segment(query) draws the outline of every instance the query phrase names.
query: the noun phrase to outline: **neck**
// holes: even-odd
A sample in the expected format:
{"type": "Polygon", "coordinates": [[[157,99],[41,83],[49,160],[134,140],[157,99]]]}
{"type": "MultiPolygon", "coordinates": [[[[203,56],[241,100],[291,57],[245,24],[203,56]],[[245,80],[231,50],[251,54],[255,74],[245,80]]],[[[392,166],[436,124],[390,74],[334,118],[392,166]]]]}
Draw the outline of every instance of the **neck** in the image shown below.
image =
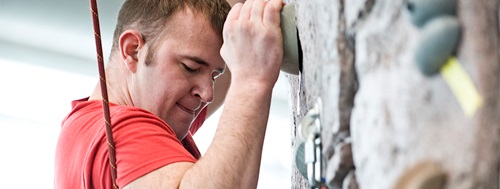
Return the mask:
{"type": "MultiPolygon", "coordinates": [[[[115,61],[117,59],[111,59],[107,66],[105,70],[106,74],[106,79],[108,95],[108,101],[115,104],[122,105],[128,105],[133,106],[132,100],[128,91],[128,83],[130,76],[128,71],[123,64],[115,61]],[[118,78],[126,78],[124,79],[116,79],[118,78]]],[[[102,100],[102,95],[101,91],[100,82],[98,82],[88,100],[102,100]]]]}

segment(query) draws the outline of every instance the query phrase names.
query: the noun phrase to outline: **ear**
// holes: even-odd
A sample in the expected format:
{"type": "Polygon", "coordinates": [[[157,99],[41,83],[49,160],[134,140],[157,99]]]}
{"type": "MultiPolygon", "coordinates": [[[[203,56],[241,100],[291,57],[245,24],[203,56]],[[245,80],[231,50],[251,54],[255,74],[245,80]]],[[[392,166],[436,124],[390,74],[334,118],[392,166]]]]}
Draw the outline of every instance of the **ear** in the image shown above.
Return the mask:
{"type": "Polygon", "coordinates": [[[138,62],[139,62],[138,54],[141,49],[144,45],[144,41],[141,34],[138,31],[134,30],[125,30],[120,36],[119,40],[119,44],[120,56],[123,61],[129,70],[134,73],[136,72],[138,62]]]}

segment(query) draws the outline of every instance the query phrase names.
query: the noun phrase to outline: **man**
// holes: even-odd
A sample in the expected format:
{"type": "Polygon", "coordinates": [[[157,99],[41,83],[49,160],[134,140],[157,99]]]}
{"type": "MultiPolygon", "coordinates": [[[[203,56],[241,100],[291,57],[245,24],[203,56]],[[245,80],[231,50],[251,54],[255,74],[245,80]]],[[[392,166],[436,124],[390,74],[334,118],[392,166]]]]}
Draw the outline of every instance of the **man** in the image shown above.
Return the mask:
{"type": "MultiPolygon", "coordinates": [[[[126,0],[120,11],[110,60],[106,68],[109,98],[117,163],[117,185],[121,188],[256,188],[258,179],[262,148],[269,112],[272,89],[278,77],[282,58],[282,41],[279,12],[282,7],[282,0],[251,0],[234,5],[229,13],[230,6],[224,0],[126,0]],[[205,155],[201,157],[191,136],[211,114],[223,103],[225,104],[213,141],[205,155]]],[[[73,102],[73,110],[64,120],[57,147],[55,173],[55,188],[112,188],[105,135],[99,85],[89,98],[73,102]]]]}

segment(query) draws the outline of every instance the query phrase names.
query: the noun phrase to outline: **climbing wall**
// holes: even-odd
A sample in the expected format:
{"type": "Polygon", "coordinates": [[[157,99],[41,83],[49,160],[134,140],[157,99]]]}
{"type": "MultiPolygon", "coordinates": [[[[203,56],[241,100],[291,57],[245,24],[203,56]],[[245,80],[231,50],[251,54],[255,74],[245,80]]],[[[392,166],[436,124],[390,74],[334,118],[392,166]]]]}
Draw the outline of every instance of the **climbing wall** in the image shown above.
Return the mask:
{"type": "MultiPolygon", "coordinates": [[[[298,75],[287,75],[290,84],[292,115],[294,126],[292,146],[296,147],[300,133],[297,127],[305,114],[321,97],[323,112],[321,116],[325,182],[329,188],[372,189],[408,188],[413,185],[422,188],[466,189],[471,188],[498,188],[499,178],[499,147],[500,111],[499,2],[492,0],[458,0],[456,15],[462,29],[455,53],[459,67],[463,68],[482,99],[482,103],[470,116],[465,113],[461,103],[473,103],[470,96],[461,102],[441,73],[430,76],[423,75],[416,66],[415,53],[424,32],[410,21],[406,1],[374,0],[296,0],[297,25],[303,53],[302,73],[298,75]]],[[[292,188],[308,188],[307,181],[295,168],[292,177],[292,188]]],[[[450,79],[462,81],[464,76],[455,76],[450,79]]]]}

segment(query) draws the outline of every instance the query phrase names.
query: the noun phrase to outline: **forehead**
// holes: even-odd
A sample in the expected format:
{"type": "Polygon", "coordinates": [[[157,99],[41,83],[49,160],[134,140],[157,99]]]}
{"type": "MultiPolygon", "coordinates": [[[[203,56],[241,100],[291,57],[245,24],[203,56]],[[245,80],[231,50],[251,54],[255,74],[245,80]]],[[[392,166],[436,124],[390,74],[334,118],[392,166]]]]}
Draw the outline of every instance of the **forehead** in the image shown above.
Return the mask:
{"type": "Polygon", "coordinates": [[[187,7],[178,11],[170,18],[166,24],[165,30],[162,35],[159,46],[166,45],[170,46],[169,50],[173,50],[178,53],[200,58],[206,62],[215,66],[221,67],[225,64],[220,56],[220,49],[222,45],[222,37],[212,26],[209,19],[202,12],[194,11],[187,7]]]}
{"type": "Polygon", "coordinates": [[[222,46],[222,33],[217,31],[213,28],[209,18],[206,15],[199,11],[193,10],[187,6],[186,7],[175,12],[168,20],[165,26],[165,30],[162,37],[165,38],[177,38],[181,37],[186,40],[197,38],[202,38],[208,40],[213,40],[218,41],[222,46]]]}

